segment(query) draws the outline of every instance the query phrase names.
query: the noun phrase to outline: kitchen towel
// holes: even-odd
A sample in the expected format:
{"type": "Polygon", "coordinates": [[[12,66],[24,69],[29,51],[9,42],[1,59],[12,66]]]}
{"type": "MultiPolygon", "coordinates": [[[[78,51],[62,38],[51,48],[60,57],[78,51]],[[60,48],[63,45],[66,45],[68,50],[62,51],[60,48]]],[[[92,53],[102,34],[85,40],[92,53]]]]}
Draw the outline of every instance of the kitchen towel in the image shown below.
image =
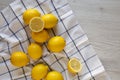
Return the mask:
{"type": "Polygon", "coordinates": [[[96,76],[100,75],[101,73],[105,72],[104,68],[96,54],[93,48],[89,42],[87,37],[85,33],[82,29],[75,17],[73,12],[70,7],[68,2],[65,0],[16,0],[13,2],[7,7],[0,12],[0,80],[31,80],[31,75],[30,75],[32,67],[37,64],[41,63],[41,62],[46,64],[48,65],[50,69],[56,70],[62,73],[64,77],[64,80],[86,80],[90,79],[92,80],[96,80],[96,76]],[[22,51],[26,53],[27,55],[27,49],[28,45],[32,42],[34,42],[31,37],[31,32],[28,26],[24,24],[22,16],[23,12],[27,9],[29,9],[30,8],[34,8],[40,11],[42,15],[50,13],[56,15],[59,20],[57,25],[53,29],[49,30],[48,31],[51,37],[57,35],[64,37],[66,41],[66,46],[62,52],[58,54],[55,54],[48,51],[46,47],[46,43],[42,44],[43,49],[43,53],[44,53],[42,58],[36,61],[31,60],[31,61],[27,66],[18,68],[18,67],[13,66],[10,62],[10,56],[12,52],[18,51],[22,51]],[[74,57],[78,58],[81,62],[83,66],[82,71],[79,73],[75,75],[72,75],[72,74],[68,72],[67,67],[66,65],[69,59],[74,57]]]}

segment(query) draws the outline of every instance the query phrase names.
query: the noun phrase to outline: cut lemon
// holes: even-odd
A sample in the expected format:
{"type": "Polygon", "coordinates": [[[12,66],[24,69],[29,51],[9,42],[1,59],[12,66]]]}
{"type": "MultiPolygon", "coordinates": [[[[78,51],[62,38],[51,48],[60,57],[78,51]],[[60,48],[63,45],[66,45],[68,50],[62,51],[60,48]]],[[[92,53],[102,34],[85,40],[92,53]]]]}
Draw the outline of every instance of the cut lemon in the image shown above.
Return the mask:
{"type": "Polygon", "coordinates": [[[29,26],[32,31],[35,32],[39,32],[43,30],[44,28],[44,21],[39,17],[35,17],[31,19],[30,22],[29,26]]]}
{"type": "Polygon", "coordinates": [[[68,71],[75,74],[76,73],[80,72],[82,68],[82,65],[80,61],[76,58],[71,58],[68,63],[68,71]]]}

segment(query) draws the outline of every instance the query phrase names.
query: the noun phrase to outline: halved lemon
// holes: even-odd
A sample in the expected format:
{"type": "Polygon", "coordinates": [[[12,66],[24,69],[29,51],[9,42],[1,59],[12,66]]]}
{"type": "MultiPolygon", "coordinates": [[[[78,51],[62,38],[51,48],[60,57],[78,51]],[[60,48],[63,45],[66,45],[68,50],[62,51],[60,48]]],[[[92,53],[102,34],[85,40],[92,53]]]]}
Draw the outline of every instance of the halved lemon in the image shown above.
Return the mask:
{"type": "Polygon", "coordinates": [[[39,17],[35,17],[31,19],[30,22],[29,26],[32,31],[35,32],[39,32],[43,30],[44,28],[44,21],[39,17]]]}
{"type": "Polygon", "coordinates": [[[76,73],[80,72],[82,68],[82,65],[80,61],[76,58],[71,58],[68,63],[68,71],[75,74],[76,73]]]}

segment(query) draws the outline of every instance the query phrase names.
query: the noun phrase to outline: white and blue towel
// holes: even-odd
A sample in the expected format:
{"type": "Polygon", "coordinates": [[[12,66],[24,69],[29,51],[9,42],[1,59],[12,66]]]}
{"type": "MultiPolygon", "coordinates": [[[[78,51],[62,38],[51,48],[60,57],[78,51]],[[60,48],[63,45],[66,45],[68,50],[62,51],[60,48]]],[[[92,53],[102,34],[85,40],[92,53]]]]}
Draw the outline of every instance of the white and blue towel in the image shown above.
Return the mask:
{"type": "Polygon", "coordinates": [[[12,3],[6,8],[0,12],[0,80],[31,80],[31,76],[30,75],[32,67],[36,64],[43,62],[48,65],[49,65],[50,69],[56,70],[62,73],[64,77],[64,80],[86,80],[90,79],[92,80],[96,80],[96,76],[104,72],[105,72],[104,68],[96,54],[93,48],[89,42],[87,37],[86,35],[77,21],[72,10],[71,9],[67,1],[65,0],[16,0],[12,3]],[[57,25],[57,26],[50,30],[49,29],[49,34],[52,36],[59,35],[65,38],[67,44],[65,48],[59,55],[51,54],[46,48],[46,43],[43,44],[43,50],[44,54],[42,58],[36,61],[31,61],[27,66],[19,68],[14,66],[10,63],[10,56],[12,52],[18,51],[22,51],[26,53],[27,53],[27,49],[28,45],[32,42],[34,42],[31,38],[30,31],[29,27],[24,25],[24,23],[22,17],[23,12],[27,9],[29,9],[30,8],[35,8],[40,11],[42,15],[49,13],[52,13],[58,17],[59,21],[57,25]],[[78,58],[81,62],[83,66],[82,71],[76,75],[74,76],[68,72],[66,64],[67,64],[68,59],[73,58],[71,57],[75,57],[78,58]],[[64,54],[64,58],[63,56],[64,54]]]}

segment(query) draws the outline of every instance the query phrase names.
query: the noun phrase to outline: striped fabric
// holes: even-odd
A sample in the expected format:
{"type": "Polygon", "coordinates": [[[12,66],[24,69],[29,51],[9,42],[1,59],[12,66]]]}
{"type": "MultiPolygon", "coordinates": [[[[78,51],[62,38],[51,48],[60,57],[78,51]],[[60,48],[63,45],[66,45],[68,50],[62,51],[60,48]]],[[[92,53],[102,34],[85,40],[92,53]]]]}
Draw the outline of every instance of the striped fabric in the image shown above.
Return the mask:
{"type": "Polygon", "coordinates": [[[79,24],[78,23],[67,1],[65,0],[15,0],[14,2],[10,4],[10,5],[0,12],[0,80],[31,80],[31,75],[30,77],[31,70],[33,66],[42,62],[48,65],[50,70],[56,70],[62,73],[64,77],[64,80],[88,80],[86,79],[96,80],[95,76],[100,74],[104,72],[105,71],[103,66],[102,65],[95,52],[88,40],[88,39],[86,35],[79,24]],[[29,9],[30,8],[34,8],[38,9],[41,13],[43,15],[48,13],[52,13],[58,17],[59,21],[56,27],[48,31],[51,36],[59,35],[65,38],[67,44],[65,48],[61,53],[57,55],[53,54],[47,50],[46,45],[46,43],[43,44],[43,50],[44,54],[42,58],[36,61],[31,61],[27,66],[18,68],[18,67],[13,66],[10,62],[10,56],[12,52],[18,51],[22,51],[26,53],[27,55],[27,49],[28,45],[32,42],[34,42],[31,38],[30,31],[29,27],[24,25],[24,23],[22,17],[23,12],[27,9],[29,9]],[[83,67],[81,72],[74,76],[68,72],[67,67],[66,65],[69,59],[75,57],[79,59],[82,63],[83,67]]]}

